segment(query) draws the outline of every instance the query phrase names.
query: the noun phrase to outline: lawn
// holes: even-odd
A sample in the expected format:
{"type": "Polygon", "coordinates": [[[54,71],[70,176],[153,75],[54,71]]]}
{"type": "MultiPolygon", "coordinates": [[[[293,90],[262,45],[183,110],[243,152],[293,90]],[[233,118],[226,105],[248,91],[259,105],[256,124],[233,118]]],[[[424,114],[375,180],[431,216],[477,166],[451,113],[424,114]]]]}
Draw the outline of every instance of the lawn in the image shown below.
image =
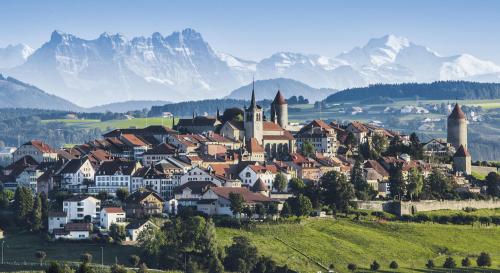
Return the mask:
{"type": "Polygon", "coordinates": [[[89,129],[94,129],[109,130],[119,128],[143,128],[152,125],[163,125],[168,127],[172,127],[172,118],[167,118],[156,117],[152,118],[140,118],[117,120],[102,121],[98,120],[83,120],[63,119],[59,119],[43,120],[42,123],[60,122],[64,123],[68,126],[72,126],[80,128],[89,129]]]}
{"type": "Polygon", "coordinates": [[[493,258],[495,272],[500,272],[500,227],[476,227],[452,225],[404,223],[390,222],[386,223],[366,222],[355,222],[350,220],[310,219],[298,224],[266,225],[258,226],[255,230],[249,231],[221,228],[217,229],[217,236],[223,245],[230,244],[232,236],[247,235],[258,248],[260,253],[272,257],[280,263],[287,263],[290,268],[297,269],[301,272],[316,272],[321,269],[310,260],[276,239],[278,237],[324,265],[334,264],[337,272],[347,272],[347,263],[355,263],[364,270],[368,269],[371,262],[376,259],[382,266],[382,270],[389,271],[388,264],[395,259],[400,265],[398,272],[407,272],[426,271],[425,264],[428,259],[434,259],[436,265],[441,266],[445,258],[449,255],[453,256],[458,264],[465,255],[476,255],[483,251],[488,251],[493,258]]]}
{"type": "MultiPolygon", "coordinates": [[[[428,259],[434,259],[436,265],[440,267],[447,256],[453,256],[458,266],[462,258],[470,254],[473,261],[482,250],[491,254],[494,265],[485,272],[500,272],[500,227],[490,227],[451,225],[392,222],[382,223],[367,221],[320,219],[307,219],[299,223],[275,224],[276,225],[262,224],[251,230],[244,230],[225,228],[217,228],[217,237],[221,246],[230,245],[232,237],[242,235],[247,236],[258,247],[259,253],[271,257],[281,264],[287,264],[290,268],[305,272],[316,272],[322,269],[314,263],[317,261],[327,266],[333,263],[337,272],[347,272],[346,267],[348,263],[356,263],[363,273],[374,259],[382,265],[381,272],[390,272],[388,265],[392,260],[396,260],[400,266],[399,272],[428,272],[424,265],[428,259]],[[313,259],[307,258],[292,248],[296,249],[313,259]],[[282,239],[284,243],[275,238],[282,239]]],[[[82,253],[88,252],[92,254],[95,263],[100,263],[101,245],[85,242],[47,242],[39,236],[23,233],[7,233],[5,241],[5,261],[32,262],[37,261],[34,255],[38,249],[47,252],[47,260],[78,261],[82,253]]],[[[104,245],[104,263],[109,265],[115,262],[115,256],[119,263],[126,263],[130,254],[139,254],[139,249],[134,246],[104,245]]],[[[479,210],[473,213],[491,215],[492,210],[479,210]]],[[[476,268],[465,272],[481,272],[476,268]]],[[[453,213],[448,210],[435,213],[453,213]]],[[[493,210],[497,214],[500,210],[493,210]]]]}
{"type": "Polygon", "coordinates": [[[474,211],[469,212],[452,210],[438,210],[434,211],[424,212],[422,213],[429,215],[429,216],[436,215],[440,216],[445,215],[446,215],[450,216],[459,214],[474,215],[479,217],[482,216],[500,216],[500,208],[496,208],[498,209],[478,209],[474,211]]]}
{"type": "MultiPolygon", "coordinates": [[[[4,257],[5,261],[25,262],[38,262],[35,256],[35,252],[39,250],[45,251],[47,255],[46,260],[71,261],[79,261],[82,254],[86,252],[92,254],[94,263],[101,263],[101,244],[86,242],[48,242],[42,236],[24,233],[6,233],[5,237],[4,252],[4,257]]],[[[128,264],[128,257],[132,254],[139,255],[140,251],[137,247],[131,246],[124,246],[111,244],[103,245],[104,260],[104,264],[110,265],[115,263],[116,258],[120,264],[128,264]]]]}

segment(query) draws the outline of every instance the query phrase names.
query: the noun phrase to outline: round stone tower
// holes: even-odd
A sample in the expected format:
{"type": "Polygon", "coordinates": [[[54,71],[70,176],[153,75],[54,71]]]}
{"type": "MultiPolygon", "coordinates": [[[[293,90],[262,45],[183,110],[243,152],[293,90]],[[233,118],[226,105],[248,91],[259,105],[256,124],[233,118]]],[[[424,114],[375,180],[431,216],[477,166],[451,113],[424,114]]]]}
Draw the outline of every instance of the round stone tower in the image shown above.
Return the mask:
{"type": "Polygon", "coordinates": [[[285,99],[281,93],[279,89],[274,100],[271,105],[271,121],[275,123],[278,123],[285,130],[288,124],[288,105],[285,99]]]}
{"type": "Polygon", "coordinates": [[[467,120],[465,115],[457,103],[449,116],[447,120],[447,142],[454,146],[457,150],[462,144],[467,149],[467,120]]]}

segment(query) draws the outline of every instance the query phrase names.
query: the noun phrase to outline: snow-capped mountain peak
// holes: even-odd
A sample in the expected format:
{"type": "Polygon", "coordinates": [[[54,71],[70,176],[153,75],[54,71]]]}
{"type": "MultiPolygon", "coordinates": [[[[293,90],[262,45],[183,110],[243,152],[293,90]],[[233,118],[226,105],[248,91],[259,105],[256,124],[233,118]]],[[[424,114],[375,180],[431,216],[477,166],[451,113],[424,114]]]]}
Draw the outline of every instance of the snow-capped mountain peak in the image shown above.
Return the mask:
{"type": "Polygon", "coordinates": [[[0,48],[0,68],[9,68],[17,66],[23,64],[27,59],[34,51],[34,49],[25,44],[18,44],[14,45],[9,45],[4,48],[0,48]]]}
{"type": "Polygon", "coordinates": [[[258,80],[286,78],[297,80],[316,88],[324,87],[338,89],[363,86],[375,83],[428,82],[439,80],[488,80],[500,81],[500,66],[490,61],[482,60],[467,54],[448,56],[442,56],[424,46],[413,43],[409,39],[391,34],[369,40],[366,44],[334,57],[283,51],[274,54],[257,62],[243,59],[233,55],[213,49],[195,29],[187,28],[164,36],[157,31],[149,36],[128,38],[121,34],[104,33],[95,39],[88,40],[60,31],[54,31],[49,41],[33,53],[29,48],[23,47],[8,54],[18,56],[14,62],[5,62],[6,49],[0,49],[0,68],[9,68],[5,73],[24,80],[81,105],[86,106],[126,100],[164,100],[175,101],[223,97],[230,91],[248,83],[254,74],[258,80]]]}

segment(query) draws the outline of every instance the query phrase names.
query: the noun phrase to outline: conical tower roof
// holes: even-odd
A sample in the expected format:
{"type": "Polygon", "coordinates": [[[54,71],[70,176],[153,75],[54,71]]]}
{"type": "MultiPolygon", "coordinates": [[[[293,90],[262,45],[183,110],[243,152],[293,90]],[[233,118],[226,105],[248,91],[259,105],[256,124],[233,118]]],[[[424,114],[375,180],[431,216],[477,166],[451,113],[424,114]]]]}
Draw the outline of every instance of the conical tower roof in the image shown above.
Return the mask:
{"type": "Polygon", "coordinates": [[[460,145],[460,146],[454,155],[454,157],[470,157],[470,155],[467,149],[462,145],[460,145]]]}
{"type": "Polygon", "coordinates": [[[458,103],[456,103],[454,108],[448,118],[451,119],[466,119],[466,117],[464,113],[461,109],[461,108],[458,103]]]}
{"type": "Polygon", "coordinates": [[[287,104],[287,103],[284,97],[280,91],[279,89],[278,91],[273,102],[273,104],[278,105],[280,105],[287,104]]]}

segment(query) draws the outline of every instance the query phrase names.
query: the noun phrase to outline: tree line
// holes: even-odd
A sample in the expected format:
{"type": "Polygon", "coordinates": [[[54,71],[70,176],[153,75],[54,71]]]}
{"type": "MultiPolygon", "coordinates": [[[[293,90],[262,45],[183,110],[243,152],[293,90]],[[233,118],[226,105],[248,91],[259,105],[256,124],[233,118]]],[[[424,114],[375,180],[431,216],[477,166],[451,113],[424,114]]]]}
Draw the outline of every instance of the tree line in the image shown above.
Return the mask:
{"type": "Polygon", "coordinates": [[[364,100],[385,98],[396,99],[413,99],[417,97],[420,99],[448,100],[463,99],[496,99],[500,98],[500,84],[496,83],[485,83],[461,81],[439,81],[431,83],[413,83],[391,84],[376,84],[365,87],[347,89],[328,96],[324,101],[330,103],[345,101],[356,101],[363,97],[364,100]]]}

